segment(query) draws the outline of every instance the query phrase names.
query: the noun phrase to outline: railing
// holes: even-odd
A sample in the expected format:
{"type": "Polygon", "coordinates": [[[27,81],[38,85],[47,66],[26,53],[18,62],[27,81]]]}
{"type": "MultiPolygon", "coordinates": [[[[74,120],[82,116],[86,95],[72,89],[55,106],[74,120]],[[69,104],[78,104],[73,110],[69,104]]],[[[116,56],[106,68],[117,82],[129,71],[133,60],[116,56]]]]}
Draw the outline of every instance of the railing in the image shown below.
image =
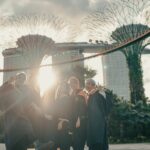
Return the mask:
{"type": "Polygon", "coordinates": [[[0,69],[0,72],[11,72],[16,71],[27,70],[39,68],[43,67],[52,66],[64,65],[65,64],[73,63],[86,60],[89,59],[100,56],[101,55],[105,55],[119,50],[125,47],[132,45],[134,43],[144,39],[148,37],[149,37],[150,33],[150,30],[148,30],[146,31],[137,37],[133,39],[128,39],[122,43],[118,44],[115,45],[110,48],[106,49],[107,48],[101,49],[101,52],[97,54],[96,54],[86,57],[78,59],[76,59],[69,61],[65,61],[57,63],[51,64],[42,65],[38,67],[29,67],[15,68],[9,69],[11,68],[0,69]]]}

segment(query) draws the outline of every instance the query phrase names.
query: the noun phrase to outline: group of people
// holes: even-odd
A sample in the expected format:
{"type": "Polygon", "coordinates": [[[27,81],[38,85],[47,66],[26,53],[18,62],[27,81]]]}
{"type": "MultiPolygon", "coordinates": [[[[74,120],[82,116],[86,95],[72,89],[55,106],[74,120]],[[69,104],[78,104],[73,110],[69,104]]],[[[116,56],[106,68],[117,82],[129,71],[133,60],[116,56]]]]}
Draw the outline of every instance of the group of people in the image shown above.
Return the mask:
{"type": "Polygon", "coordinates": [[[64,81],[60,83],[55,91],[55,97],[48,97],[48,100],[52,102],[47,104],[46,108],[43,105],[43,101],[39,93],[35,90],[33,86],[29,84],[25,84],[26,80],[26,73],[19,73],[14,77],[9,80],[2,85],[0,89],[0,108],[3,113],[4,122],[5,140],[6,150],[25,150],[32,145],[38,150],[57,150],[58,148],[61,150],[70,150],[70,146],[75,150],[84,150],[85,145],[89,146],[89,150],[108,150],[107,127],[107,119],[110,111],[112,107],[112,96],[109,91],[101,87],[97,87],[96,82],[92,79],[87,79],[85,83],[85,88],[81,90],[79,80],[75,77],[70,77],[68,81],[64,81]]]}

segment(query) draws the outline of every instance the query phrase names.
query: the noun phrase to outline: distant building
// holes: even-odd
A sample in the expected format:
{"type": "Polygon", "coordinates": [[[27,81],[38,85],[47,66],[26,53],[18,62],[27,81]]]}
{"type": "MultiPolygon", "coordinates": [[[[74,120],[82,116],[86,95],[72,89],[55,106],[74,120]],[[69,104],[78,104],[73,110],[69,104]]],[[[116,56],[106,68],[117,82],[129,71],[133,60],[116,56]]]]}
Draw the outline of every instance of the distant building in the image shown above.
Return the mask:
{"type": "MultiPolygon", "coordinates": [[[[124,55],[120,52],[115,52],[104,56],[102,56],[103,75],[104,83],[106,87],[114,91],[118,96],[123,97],[126,99],[130,99],[129,84],[128,69],[126,63],[126,61],[124,55]]],[[[54,63],[62,62],[78,58],[83,58],[83,56],[82,52],[89,53],[97,53],[101,51],[104,47],[102,44],[97,44],[81,42],[77,43],[56,43],[52,42],[52,47],[50,44],[50,48],[47,48],[46,52],[48,55],[52,55],[53,64],[54,63]]],[[[41,53],[42,51],[41,47],[39,48],[31,43],[32,45],[31,50],[33,46],[33,48],[37,49],[37,51],[40,55],[39,55],[38,59],[37,56],[32,54],[31,56],[22,54],[22,51],[26,51],[26,49],[21,49],[21,42],[20,42],[17,48],[13,48],[7,49],[3,51],[4,61],[4,68],[11,68],[9,69],[16,68],[21,68],[27,66],[25,65],[29,66],[31,62],[35,60],[35,58],[39,65],[41,61],[45,54],[46,53],[41,54],[41,53]],[[30,57],[30,61],[28,63],[28,57],[30,57]]],[[[80,62],[57,66],[56,69],[58,71],[65,70],[71,70],[74,64],[84,66],[84,62],[82,61],[80,62]]],[[[11,76],[15,75],[18,71],[13,71],[15,72],[5,72],[4,75],[4,81],[8,80],[11,76]]],[[[149,54],[150,52],[149,50],[144,51],[145,54],[149,54]]],[[[49,37],[46,41],[52,41],[49,37]]],[[[40,46],[39,42],[37,46],[40,46]]],[[[44,46],[42,46],[43,50],[44,50],[44,46]]],[[[28,47],[28,50],[30,50],[30,47],[28,47]]],[[[94,64],[97,65],[99,64],[94,64]]]]}
{"type": "MultiPolygon", "coordinates": [[[[77,59],[83,58],[85,56],[81,53],[79,52],[81,51],[73,50],[72,51],[62,52],[60,52],[52,56],[52,61],[54,64],[57,63],[67,61],[71,61],[77,59]]],[[[66,72],[72,72],[72,69],[77,66],[80,67],[82,67],[83,69],[84,65],[84,61],[80,61],[78,62],[65,64],[63,65],[54,66],[55,73],[56,72],[59,74],[61,74],[61,72],[65,73],[66,72]]]]}
{"type": "Polygon", "coordinates": [[[129,98],[130,100],[129,83],[128,70],[126,62],[125,57],[122,52],[115,52],[113,53],[112,53],[102,57],[103,69],[103,75],[104,85],[108,88],[112,90],[114,90],[112,91],[118,95],[118,96],[123,97],[128,100],[129,98]]]}

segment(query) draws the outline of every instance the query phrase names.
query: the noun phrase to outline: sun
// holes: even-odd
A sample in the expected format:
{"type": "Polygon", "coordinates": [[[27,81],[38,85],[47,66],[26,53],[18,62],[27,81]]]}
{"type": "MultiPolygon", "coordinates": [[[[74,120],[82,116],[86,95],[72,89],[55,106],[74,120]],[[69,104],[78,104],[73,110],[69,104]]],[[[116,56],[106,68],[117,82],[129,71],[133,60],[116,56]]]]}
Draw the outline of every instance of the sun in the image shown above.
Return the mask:
{"type": "MultiPolygon", "coordinates": [[[[56,75],[55,75],[51,66],[46,66],[48,67],[44,67],[40,68],[38,78],[38,84],[40,88],[40,92],[41,96],[43,96],[45,92],[53,86],[54,86],[54,85],[56,81],[56,75]]],[[[41,64],[41,65],[50,64],[52,63],[52,61],[51,57],[46,57],[48,58],[44,58],[41,64]]]]}

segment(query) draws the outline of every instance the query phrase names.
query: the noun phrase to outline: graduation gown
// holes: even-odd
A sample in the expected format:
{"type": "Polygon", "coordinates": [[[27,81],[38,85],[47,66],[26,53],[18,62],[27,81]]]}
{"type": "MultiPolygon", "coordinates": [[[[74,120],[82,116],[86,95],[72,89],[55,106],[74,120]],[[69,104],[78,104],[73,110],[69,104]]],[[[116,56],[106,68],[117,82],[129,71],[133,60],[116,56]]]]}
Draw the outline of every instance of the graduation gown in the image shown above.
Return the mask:
{"type": "Polygon", "coordinates": [[[74,149],[80,149],[84,147],[86,139],[86,132],[87,126],[86,128],[87,124],[86,122],[87,120],[87,107],[86,103],[85,96],[84,92],[80,89],[76,91],[75,95],[72,95],[72,97],[74,104],[74,110],[73,117],[74,115],[73,128],[73,145],[74,149]],[[78,128],[76,128],[76,123],[79,117],[80,121],[80,127],[78,128]]]}
{"type": "Polygon", "coordinates": [[[67,147],[67,148],[71,145],[71,141],[69,133],[70,129],[71,131],[72,125],[72,116],[73,104],[71,98],[72,97],[65,95],[67,96],[63,96],[57,99],[56,98],[55,107],[55,111],[54,111],[56,122],[58,123],[62,120],[64,120],[62,125],[62,129],[61,130],[57,130],[56,133],[56,145],[63,149],[63,147],[67,147]]]}
{"type": "Polygon", "coordinates": [[[103,150],[108,150],[107,130],[107,117],[111,109],[112,105],[112,98],[107,91],[104,95],[100,93],[101,92],[97,90],[97,91],[89,96],[88,105],[88,115],[87,132],[87,142],[88,146],[90,146],[96,144],[101,144],[103,148],[103,150]]]}
{"type": "Polygon", "coordinates": [[[26,111],[25,113],[24,108],[26,106],[28,102],[27,98],[28,94],[28,92],[26,89],[26,87],[23,88],[23,92],[22,92],[15,88],[10,84],[6,85],[4,86],[6,87],[1,87],[0,94],[0,98],[2,109],[5,113],[4,114],[4,125],[6,145],[7,149],[14,147],[20,140],[25,139],[24,143],[29,144],[31,144],[31,140],[32,142],[34,138],[32,125],[31,124],[26,115],[26,111]]]}

